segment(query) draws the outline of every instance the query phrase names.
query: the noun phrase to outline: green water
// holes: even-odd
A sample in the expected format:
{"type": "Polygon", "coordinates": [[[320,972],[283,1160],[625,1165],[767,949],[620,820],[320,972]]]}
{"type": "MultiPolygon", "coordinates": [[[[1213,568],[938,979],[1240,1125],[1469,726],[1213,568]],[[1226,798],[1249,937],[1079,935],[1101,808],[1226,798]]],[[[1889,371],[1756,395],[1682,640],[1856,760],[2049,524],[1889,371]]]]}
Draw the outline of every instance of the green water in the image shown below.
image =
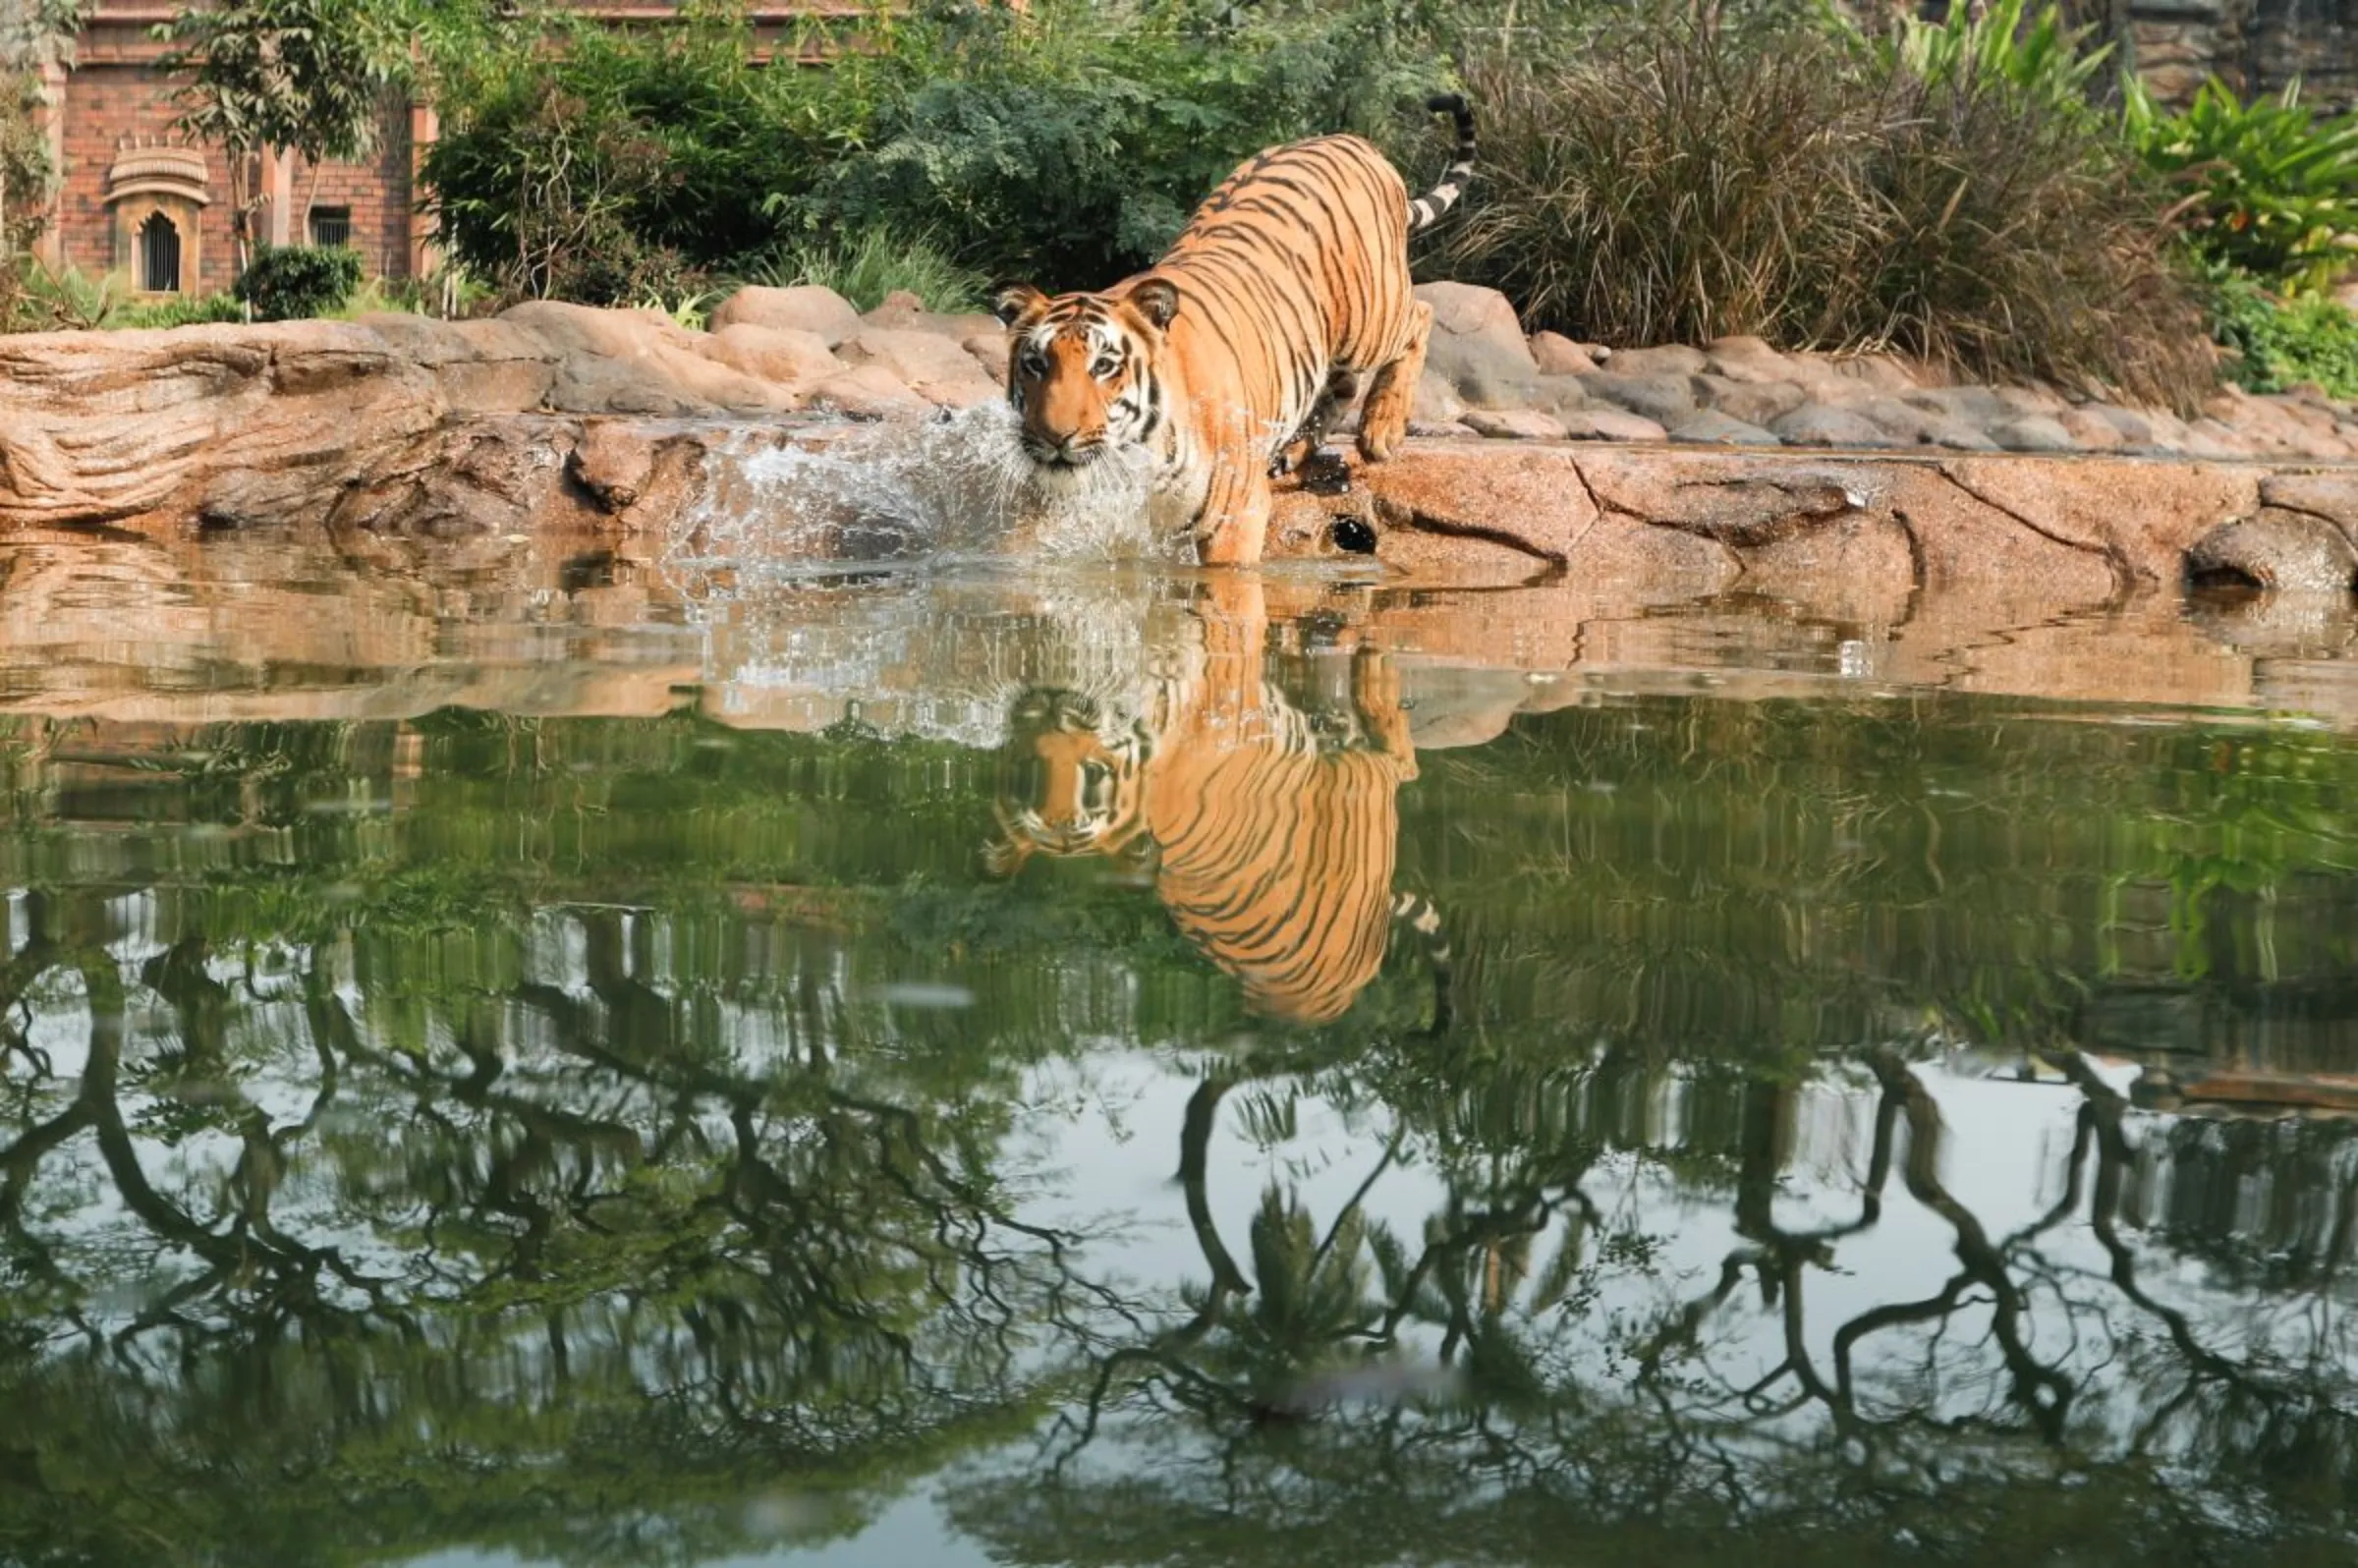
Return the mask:
{"type": "MultiPolygon", "coordinates": [[[[139,717],[0,719],[0,1561],[15,1563],[1644,1564],[2346,1563],[2358,1491],[2358,737],[2292,717],[2057,704],[1889,688],[1758,699],[1689,676],[1546,684],[1371,646],[1345,616],[1232,618],[1160,588],[1084,628],[981,588],[953,615],[850,585],[763,608],[763,656],[644,717],[443,709],[411,718],[208,722],[203,678],[180,670],[139,717]],[[1054,771],[1013,714],[1090,716],[1162,785],[1165,816],[1112,854],[992,856],[1054,771]],[[1429,899],[1439,932],[1375,921],[1380,962],[1339,939],[1373,884],[1429,899]],[[1186,791],[1225,754],[1215,823],[1179,824],[1186,791]],[[1207,917],[1227,881],[1253,916],[1207,917]]],[[[1104,817],[1122,770],[1079,780],[1104,817]]]]}

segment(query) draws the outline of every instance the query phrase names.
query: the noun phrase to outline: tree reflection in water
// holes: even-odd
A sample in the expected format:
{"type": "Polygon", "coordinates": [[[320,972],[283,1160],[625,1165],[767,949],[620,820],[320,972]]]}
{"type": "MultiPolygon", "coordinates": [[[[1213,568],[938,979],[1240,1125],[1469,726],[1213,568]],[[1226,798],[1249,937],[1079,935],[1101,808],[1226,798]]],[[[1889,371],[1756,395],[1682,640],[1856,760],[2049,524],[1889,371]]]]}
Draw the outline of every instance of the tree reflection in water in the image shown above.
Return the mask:
{"type": "Polygon", "coordinates": [[[700,720],[541,722],[444,715],[419,725],[27,728],[5,757],[0,1088],[0,1561],[394,1562],[459,1543],[570,1562],[690,1561],[856,1536],[901,1499],[933,1495],[964,1552],[1014,1562],[1704,1561],[2346,1561],[2358,1457],[2347,1315],[2358,1165],[2350,1122],[2156,1113],[2123,1088],[2138,1065],[2310,1073],[2344,1059],[2356,868],[2333,803],[2358,785],[2358,749],[2336,739],[2042,725],[1983,706],[1792,710],[1685,698],[1566,709],[1477,749],[1429,748],[1372,820],[1398,821],[1401,882],[1432,890],[1457,957],[1444,1028],[1424,958],[1395,949],[1332,1023],[1277,1022],[1119,866],[1068,862],[998,881],[977,863],[997,778],[988,753],[917,739],[739,734],[700,720]],[[2028,1070],[1984,1077],[1967,1040],[2028,1070]]]}

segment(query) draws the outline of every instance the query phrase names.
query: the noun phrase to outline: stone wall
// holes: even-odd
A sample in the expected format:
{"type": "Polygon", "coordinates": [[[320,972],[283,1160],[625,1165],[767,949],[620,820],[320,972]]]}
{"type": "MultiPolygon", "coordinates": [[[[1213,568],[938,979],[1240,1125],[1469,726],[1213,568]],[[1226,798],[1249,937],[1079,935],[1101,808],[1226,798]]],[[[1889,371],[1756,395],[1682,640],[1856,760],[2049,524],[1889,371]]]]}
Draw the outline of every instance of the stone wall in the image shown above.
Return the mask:
{"type": "Polygon", "coordinates": [[[2127,0],[2127,33],[2121,52],[2158,95],[2171,103],[2184,103],[2208,76],[2215,75],[2246,96],[2275,91],[2298,79],[2307,96],[2322,108],[2339,109],[2358,105],[2358,0],[2127,0]]]}

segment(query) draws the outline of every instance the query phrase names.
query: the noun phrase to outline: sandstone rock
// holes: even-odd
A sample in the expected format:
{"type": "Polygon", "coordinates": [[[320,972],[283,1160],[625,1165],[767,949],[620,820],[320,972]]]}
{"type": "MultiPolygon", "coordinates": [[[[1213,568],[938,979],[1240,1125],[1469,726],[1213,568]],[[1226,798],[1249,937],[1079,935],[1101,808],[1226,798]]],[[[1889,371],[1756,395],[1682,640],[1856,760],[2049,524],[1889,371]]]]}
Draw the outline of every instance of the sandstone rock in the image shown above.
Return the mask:
{"type": "Polygon", "coordinates": [[[646,433],[615,422],[597,421],[588,425],[568,461],[568,474],[594,497],[602,509],[610,513],[625,511],[640,499],[654,470],[654,450],[646,433]]]}
{"type": "Polygon", "coordinates": [[[1837,357],[1825,356],[1812,357],[1834,373],[1868,388],[1874,392],[1888,395],[1901,395],[1919,388],[1922,384],[1916,372],[1894,356],[1880,353],[1837,357]]]}
{"type": "Polygon", "coordinates": [[[2220,421],[2207,416],[2188,425],[2183,449],[2190,456],[2209,459],[2249,457],[2255,449],[2254,443],[2220,421]]]}
{"type": "Polygon", "coordinates": [[[1707,346],[1707,371],[1725,380],[1742,383],[1795,383],[1798,367],[1796,362],[1777,352],[1758,336],[1732,336],[1714,340],[1707,346]]]}
{"type": "Polygon", "coordinates": [[[2057,419],[2043,415],[2028,415],[1993,425],[1989,433],[1997,444],[2007,451],[2060,453],[2077,450],[2077,444],[2070,433],[2057,419]]]}
{"type": "Polygon", "coordinates": [[[2345,470],[2326,473],[2270,475],[2261,481],[2260,498],[2265,505],[2318,516],[2333,523],[2354,544],[2358,544],[2358,472],[2345,470]]]}
{"type": "Polygon", "coordinates": [[[1993,423],[2013,417],[2017,411],[2009,407],[1992,388],[1977,386],[1924,388],[1900,395],[1897,401],[1909,407],[1946,418],[1959,423],[1985,428],[1993,423]]]}
{"type": "Polygon", "coordinates": [[[1530,383],[1524,395],[1526,406],[1559,417],[1587,410],[1592,404],[1584,377],[1576,374],[1544,374],[1530,383]]]}
{"type": "Polygon", "coordinates": [[[1478,407],[1502,408],[1516,405],[1522,392],[1540,371],[1511,305],[1497,291],[1453,283],[1419,285],[1415,297],[1433,308],[1434,321],[1428,349],[1427,367],[1443,376],[1466,402],[1478,407]]]}
{"type": "Polygon", "coordinates": [[[980,364],[983,370],[996,383],[1004,387],[1008,377],[1011,351],[1005,330],[994,325],[991,329],[971,334],[960,340],[962,348],[980,364]]]}
{"type": "Polygon", "coordinates": [[[1703,351],[1684,345],[1661,346],[1621,350],[1616,353],[1613,370],[1619,375],[1649,377],[1688,377],[1702,372],[1708,367],[1708,358],[1703,351]]]}
{"type": "Polygon", "coordinates": [[[889,329],[932,332],[961,341],[981,333],[994,333],[1004,337],[1005,328],[994,316],[986,312],[940,313],[927,309],[920,297],[909,291],[893,291],[877,308],[861,318],[866,325],[889,329]]]}
{"type": "Polygon", "coordinates": [[[741,372],[790,387],[805,388],[847,368],[818,334],[795,329],[774,328],[737,322],[714,332],[707,354],[741,372]]]}
{"type": "Polygon", "coordinates": [[[1429,366],[1421,376],[1412,406],[1412,421],[1421,420],[1432,423],[1449,423],[1459,420],[1467,407],[1447,377],[1429,366]]]}
{"type": "Polygon", "coordinates": [[[2001,386],[1989,389],[2000,409],[2022,416],[2042,416],[2058,417],[2073,407],[2067,400],[2053,390],[2041,386],[2001,386]]]}
{"type": "Polygon", "coordinates": [[[1612,373],[1599,373],[1583,378],[1587,394],[1665,425],[1678,422],[1698,409],[1692,378],[1686,373],[1644,376],[1625,374],[1617,368],[1612,373]]]}
{"type": "Polygon", "coordinates": [[[1855,411],[1903,444],[1933,446],[1961,451],[1997,451],[1996,443],[1980,429],[1960,420],[1894,398],[1873,397],[1858,404],[1855,411]]]}
{"type": "Polygon", "coordinates": [[[2087,405],[2084,412],[2108,422],[2118,434],[2123,445],[2131,446],[2152,445],[2156,440],[2155,426],[2147,415],[2135,410],[2099,403],[2087,405]]]}
{"type": "Polygon", "coordinates": [[[979,362],[955,341],[927,331],[866,327],[842,345],[840,358],[853,364],[875,364],[926,402],[945,407],[968,407],[1004,397],[1002,384],[991,380],[979,362]]]}
{"type": "Polygon", "coordinates": [[[1457,420],[1430,420],[1412,417],[1408,428],[1412,437],[1439,440],[1453,440],[1478,438],[1478,433],[1469,426],[1457,420]]]}
{"type": "Polygon", "coordinates": [[[0,337],[0,526],[111,524],[148,515],[208,516],[220,523],[295,521],[316,515],[325,488],[396,456],[439,425],[451,410],[431,368],[411,360],[378,332],[351,323],[310,321],[263,326],[223,325],[163,331],[62,333],[0,337]]]}
{"type": "Polygon", "coordinates": [[[1779,380],[1737,381],[1720,375],[1703,374],[1691,378],[1699,403],[1743,422],[1764,427],[1809,401],[1807,395],[1799,385],[1779,380]]]}
{"type": "Polygon", "coordinates": [[[1585,373],[1598,367],[1600,362],[1594,346],[1578,343],[1553,331],[1543,331],[1529,338],[1529,347],[1540,373],[1547,375],[1585,373]]]}
{"type": "Polygon", "coordinates": [[[707,321],[713,332],[738,323],[815,333],[831,349],[859,331],[864,323],[855,308],[836,292],[814,284],[780,288],[750,286],[739,290],[713,309],[707,321]]]}
{"type": "Polygon", "coordinates": [[[1567,438],[1576,440],[1632,441],[1664,441],[1668,434],[1661,423],[1617,408],[1607,407],[1593,407],[1587,410],[1567,414],[1560,417],[1567,438]]]}
{"type": "Polygon", "coordinates": [[[2227,581],[2265,589],[2347,595],[2358,580],[2358,552],[2341,531],[2320,517],[2268,506],[2251,518],[2232,520],[2209,532],[2186,551],[2187,575],[2197,583],[2227,581]]]}
{"type": "Polygon", "coordinates": [[[1816,403],[1808,403],[1771,421],[1768,428],[1787,443],[1799,445],[1875,448],[1889,447],[1899,443],[1898,439],[1871,420],[1856,413],[1816,403]]]}
{"type": "Polygon", "coordinates": [[[2087,451],[2108,451],[2124,445],[2124,437],[2118,425],[2095,409],[2080,407],[2068,409],[2056,417],[2057,422],[2068,435],[2077,449],[2087,451]]]}
{"type": "Polygon", "coordinates": [[[1772,446],[1781,444],[1777,436],[1761,427],[1736,419],[1715,409],[1707,409],[1690,416],[1668,429],[1671,441],[1699,444],[1772,446]]]}
{"type": "Polygon", "coordinates": [[[933,405],[914,391],[881,364],[871,363],[856,365],[818,384],[811,393],[812,407],[839,412],[856,419],[874,420],[921,415],[929,412],[933,405]]]}
{"type": "Polygon", "coordinates": [[[404,312],[371,312],[355,323],[380,336],[401,358],[431,371],[451,414],[491,414],[531,412],[544,406],[557,375],[557,350],[513,323],[497,320],[449,322],[404,312]]]}
{"type": "Polygon", "coordinates": [[[1567,438],[1566,426],[1557,419],[1536,410],[1522,409],[1504,411],[1475,410],[1462,417],[1464,423],[1485,437],[1508,439],[1560,440],[1567,438]]]}
{"type": "Polygon", "coordinates": [[[720,412],[781,412],[798,406],[795,390],[745,374],[706,356],[704,335],[691,333],[655,312],[602,309],[543,300],[514,307],[499,318],[538,338],[558,351],[557,373],[548,398],[551,408],[570,413],[690,416],[720,412]]]}

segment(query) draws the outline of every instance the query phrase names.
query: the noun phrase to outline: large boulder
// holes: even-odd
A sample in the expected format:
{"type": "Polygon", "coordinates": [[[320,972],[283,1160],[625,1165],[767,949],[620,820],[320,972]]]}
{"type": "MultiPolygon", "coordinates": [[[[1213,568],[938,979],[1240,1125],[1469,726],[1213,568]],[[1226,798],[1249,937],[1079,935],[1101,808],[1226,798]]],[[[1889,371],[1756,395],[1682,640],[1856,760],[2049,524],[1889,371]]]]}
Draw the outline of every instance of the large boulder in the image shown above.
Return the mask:
{"type": "Polygon", "coordinates": [[[59,333],[0,337],[0,527],[84,526],[168,514],[228,524],[294,519],[316,507],[323,481],[390,458],[437,427],[452,411],[436,373],[368,328],[348,322],[309,321],[261,326],[207,326],[165,331],[59,333]]]}
{"type": "Polygon", "coordinates": [[[1433,308],[1433,324],[1428,348],[1427,367],[1444,378],[1464,401],[1477,408],[1515,407],[1541,372],[1511,304],[1496,290],[1446,282],[1418,286],[1415,296],[1433,308]]]}
{"type": "Polygon", "coordinates": [[[653,311],[616,310],[546,301],[517,305],[499,317],[550,346],[557,355],[557,373],[548,400],[553,409],[566,413],[678,416],[789,411],[801,405],[797,389],[749,375],[712,357],[709,336],[691,332],[653,311]]]}
{"type": "Polygon", "coordinates": [[[964,408],[989,402],[1003,396],[1001,385],[953,338],[927,331],[866,326],[840,347],[840,358],[853,364],[878,366],[928,403],[944,407],[964,408]]]}
{"type": "Polygon", "coordinates": [[[792,387],[805,388],[833,376],[847,367],[821,336],[805,330],[767,327],[738,321],[715,331],[705,352],[712,358],[748,375],[792,387]]]}
{"type": "Polygon", "coordinates": [[[814,333],[831,349],[857,333],[864,324],[858,311],[835,291],[812,284],[787,287],[749,286],[736,291],[709,313],[708,326],[715,332],[732,325],[742,324],[814,333]]]}

